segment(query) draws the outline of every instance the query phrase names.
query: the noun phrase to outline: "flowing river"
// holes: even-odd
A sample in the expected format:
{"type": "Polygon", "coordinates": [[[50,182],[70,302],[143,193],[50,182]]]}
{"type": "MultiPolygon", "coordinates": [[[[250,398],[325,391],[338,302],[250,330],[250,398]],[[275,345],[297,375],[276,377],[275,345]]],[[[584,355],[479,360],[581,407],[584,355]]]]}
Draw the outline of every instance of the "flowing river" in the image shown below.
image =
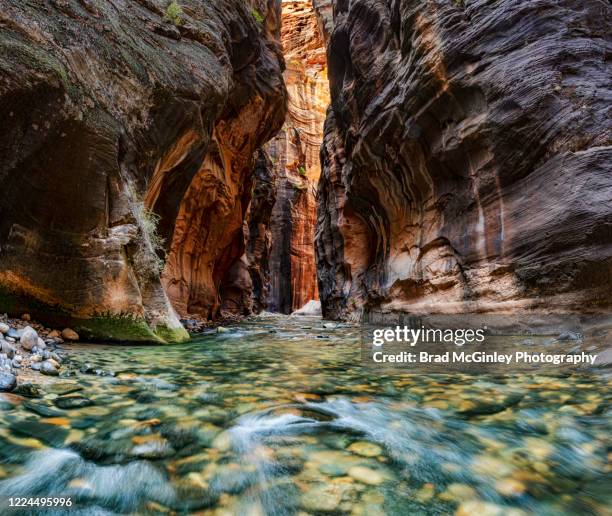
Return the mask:
{"type": "Polygon", "coordinates": [[[609,515],[612,504],[610,378],[603,375],[525,376],[416,375],[379,373],[360,364],[359,329],[353,326],[324,324],[320,319],[264,316],[197,338],[185,345],[165,346],[71,345],[67,362],[71,375],[43,386],[39,396],[0,395],[0,505],[1,514],[188,514],[233,515],[346,514],[367,516],[456,514],[461,515],[582,514],[609,515]],[[7,508],[7,497],[71,497],[72,508],[7,508]]]}

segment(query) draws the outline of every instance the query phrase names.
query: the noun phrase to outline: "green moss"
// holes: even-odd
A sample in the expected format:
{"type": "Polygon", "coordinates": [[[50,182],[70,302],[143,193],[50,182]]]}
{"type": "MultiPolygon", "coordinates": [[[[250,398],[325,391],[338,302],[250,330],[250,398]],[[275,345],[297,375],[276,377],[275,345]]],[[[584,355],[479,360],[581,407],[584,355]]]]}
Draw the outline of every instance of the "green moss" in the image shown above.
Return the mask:
{"type": "Polygon", "coordinates": [[[304,166],[299,166],[298,168],[298,172],[302,177],[306,177],[307,173],[306,174],[306,170],[304,166]]]}
{"type": "Polygon", "coordinates": [[[97,314],[90,319],[81,319],[75,320],[75,328],[78,333],[87,338],[98,340],[106,340],[130,342],[143,342],[166,343],[166,341],[157,335],[147,323],[144,319],[133,316],[129,314],[97,314]]]}
{"type": "Polygon", "coordinates": [[[169,328],[163,324],[152,328],[143,318],[128,314],[113,314],[109,313],[95,314],[90,318],[80,318],[72,316],[69,311],[62,307],[47,304],[31,296],[21,293],[15,293],[0,285],[0,313],[7,313],[11,316],[18,317],[24,313],[30,313],[34,319],[52,327],[59,328],[70,327],[77,331],[83,338],[99,341],[103,341],[166,343],[176,343],[183,342],[189,339],[189,335],[184,328],[169,328]]]}
{"type": "Polygon", "coordinates": [[[255,8],[253,8],[251,12],[251,13],[254,18],[259,24],[263,24],[264,20],[264,16],[255,8]]]}
{"type": "Polygon", "coordinates": [[[187,341],[190,339],[189,333],[183,327],[173,328],[163,325],[159,325],[154,328],[155,334],[168,343],[179,343],[187,341]]]}
{"type": "Polygon", "coordinates": [[[64,87],[66,91],[70,92],[73,88],[64,65],[48,50],[31,45],[17,40],[11,37],[6,38],[2,37],[0,41],[6,52],[6,56],[10,56],[10,60],[19,63],[23,64],[40,72],[53,74],[64,87]]]}
{"type": "Polygon", "coordinates": [[[182,24],[182,19],[181,17],[183,13],[182,9],[176,0],[173,0],[167,7],[165,13],[164,20],[178,26],[182,24]]]}

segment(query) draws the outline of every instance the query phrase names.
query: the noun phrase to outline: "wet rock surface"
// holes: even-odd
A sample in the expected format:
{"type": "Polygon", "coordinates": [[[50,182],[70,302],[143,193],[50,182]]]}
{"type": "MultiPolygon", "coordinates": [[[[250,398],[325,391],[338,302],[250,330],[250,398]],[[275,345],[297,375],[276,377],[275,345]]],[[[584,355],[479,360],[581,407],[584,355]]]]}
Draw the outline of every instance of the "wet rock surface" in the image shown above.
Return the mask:
{"type": "Polygon", "coordinates": [[[610,118],[606,116],[611,79],[606,60],[605,34],[610,31],[611,4],[597,0],[518,2],[352,0],[333,2],[333,27],[327,51],[332,104],[326,123],[322,154],[323,170],[318,193],[317,254],[319,284],[324,316],[335,317],[378,312],[480,312],[524,309],[590,311],[610,310],[609,279],[612,263],[609,229],[612,219],[612,184],[610,180],[610,118]]]}

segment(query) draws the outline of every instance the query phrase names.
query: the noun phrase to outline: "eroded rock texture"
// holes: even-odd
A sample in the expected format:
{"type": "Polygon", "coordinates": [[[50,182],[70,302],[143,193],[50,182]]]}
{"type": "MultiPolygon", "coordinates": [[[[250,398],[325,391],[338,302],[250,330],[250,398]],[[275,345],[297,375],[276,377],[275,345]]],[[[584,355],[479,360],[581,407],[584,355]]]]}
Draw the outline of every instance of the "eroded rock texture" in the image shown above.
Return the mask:
{"type": "Polygon", "coordinates": [[[259,150],[254,172],[253,193],[248,216],[247,260],[252,286],[252,303],[250,307],[251,311],[258,313],[267,308],[270,288],[270,272],[269,261],[272,244],[271,223],[271,218],[277,195],[277,189],[275,171],[269,157],[265,151],[259,150]]]}
{"type": "Polygon", "coordinates": [[[609,104],[612,80],[606,58],[612,11],[609,3],[598,0],[503,0],[492,2],[469,0],[334,0],[334,26],[328,53],[332,107],[326,122],[319,198],[317,239],[318,279],[325,316],[344,317],[364,313],[416,312],[593,311],[609,309],[612,299],[612,188],[609,104]]]}
{"type": "Polygon", "coordinates": [[[119,3],[76,0],[33,2],[3,0],[0,12],[0,115],[4,130],[0,145],[0,311],[31,313],[35,318],[55,324],[69,324],[88,336],[132,340],[180,340],[186,337],[171,302],[180,314],[216,315],[222,302],[234,303],[245,249],[243,223],[250,198],[253,153],[283,124],[286,100],[279,43],[280,0],[181,1],[182,13],[169,12],[163,0],[127,0],[119,3]]]}
{"type": "Polygon", "coordinates": [[[288,313],[302,306],[311,299],[318,299],[314,250],[314,231],[316,220],[316,184],[320,175],[320,149],[326,110],[329,104],[329,89],[327,76],[324,38],[311,1],[283,0],[282,27],[282,41],[287,68],[284,75],[289,95],[288,112],[285,124],[274,140],[267,145],[267,151],[270,155],[275,171],[277,190],[277,197],[271,220],[272,245],[270,259],[270,277],[269,310],[288,313]]]}

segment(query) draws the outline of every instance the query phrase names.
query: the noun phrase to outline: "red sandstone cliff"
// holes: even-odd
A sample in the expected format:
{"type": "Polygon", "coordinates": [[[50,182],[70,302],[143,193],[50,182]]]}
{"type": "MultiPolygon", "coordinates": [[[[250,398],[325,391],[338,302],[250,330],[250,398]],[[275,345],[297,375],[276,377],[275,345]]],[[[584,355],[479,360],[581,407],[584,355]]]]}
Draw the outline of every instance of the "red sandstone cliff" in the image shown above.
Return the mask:
{"type": "Polygon", "coordinates": [[[85,336],[131,340],[180,340],[186,337],[176,314],[214,316],[223,304],[240,304],[242,293],[235,297],[236,287],[245,277],[240,271],[245,248],[243,223],[250,200],[254,152],[282,126],[286,107],[286,93],[282,78],[283,61],[279,44],[280,0],[220,0],[213,2],[182,0],[178,14],[160,0],[127,0],[119,9],[111,2],[27,2],[5,0],[0,15],[0,118],[5,122],[0,151],[0,310],[16,314],[26,311],[44,322],[73,325],[85,336]]]}
{"type": "Polygon", "coordinates": [[[612,82],[607,58],[612,10],[609,3],[596,0],[497,1],[333,0],[334,26],[328,49],[332,106],[325,127],[322,176],[319,186],[317,237],[318,278],[324,314],[330,317],[358,316],[371,312],[395,313],[541,311],[609,311],[612,299],[612,178],[611,123],[608,114],[612,82]]]}
{"type": "Polygon", "coordinates": [[[307,301],[318,298],[314,249],[314,236],[316,217],[316,184],[320,175],[320,151],[326,110],[329,104],[329,92],[326,65],[325,42],[311,1],[283,0],[282,29],[282,43],[287,68],[284,75],[289,98],[287,119],[281,131],[266,147],[272,161],[275,172],[277,191],[270,226],[272,244],[270,254],[270,286],[268,300],[268,308],[273,311],[288,313],[304,305],[307,301]]]}

